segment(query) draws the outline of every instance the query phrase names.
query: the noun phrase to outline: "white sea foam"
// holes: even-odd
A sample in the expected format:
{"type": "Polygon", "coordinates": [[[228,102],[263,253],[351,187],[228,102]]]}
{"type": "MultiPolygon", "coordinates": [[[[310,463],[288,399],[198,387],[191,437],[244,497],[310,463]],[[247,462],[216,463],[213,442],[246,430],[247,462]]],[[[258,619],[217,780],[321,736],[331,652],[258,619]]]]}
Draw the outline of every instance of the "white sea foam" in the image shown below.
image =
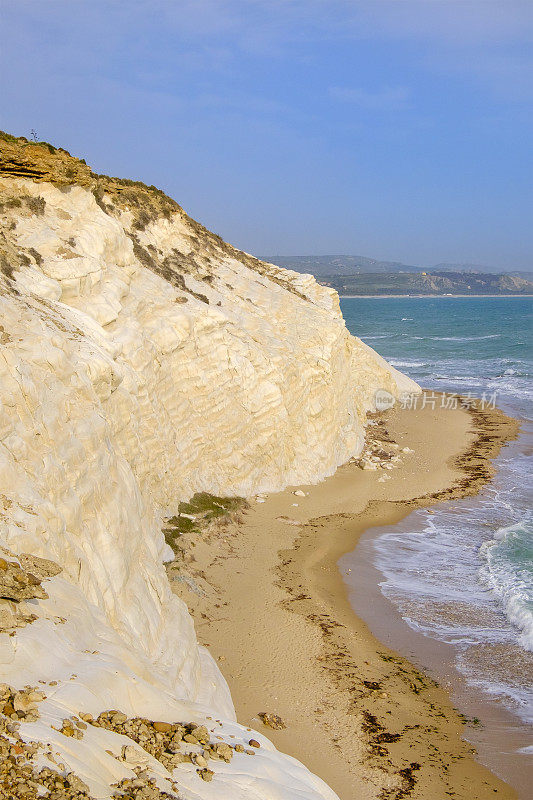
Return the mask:
{"type": "Polygon", "coordinates": [[[455,341],[460,342],[479,341],[489,339],[501,338],[501,334],[490,334],[488,335],[477,336],[455,337],[448,337],[430,336],[427,338],[437,341],[455,341]]]}
{"type": "MultiPolygon", "coordinates": [[[[432,301],[418,301],[416,322],[406,328],[402,322],[412,319],[398,315],[413,312],[409,300],[390,311],[384,302],[376,336],[384,340],[376,344],[381,353],[426,388],[489,398],[495,395],[496,405],[522,422],[520,439],[504,448],[497,459],[498,473],[478,497],[436,506],[434,515],[416,512],[372,541],[373,561],[384,577],[381,588],[411,627],[433,638],[451,643],[456,650],[457,667],[472,685],[501,700],[524,719],[532,719],[533,700],[527,678],[531,662],[533,615],[533,594],[525,581],[523,551],[514,554],[503,532],[523,523],[527,509],[531,506],[527,483],[533,412],[533,364],[530,358],[528,309],[520,298],[514,303],[482,300],[455,307],[451,316],[449,306],[440,310],[432,301]],[[480,580],[479,569],[483,569],[488,579],[480,580]]],[[[347,322],[370,329],[365,314],[355,301],[346,302],[347,322]]]]}
{"type": "Polygon", "coordinates": [[[428,365],[423,362],[412,361],[408,360],[400,360],[390,359],[389,361],[393,366],[398,367],[410,368],[423,367],[428,365]]]}
{"type": "Polygon", "coordinates": [[[533,689],[524,686],[516,687],[508,682],[489,677],[485,673],[480,677],[477,669],[463,663],[464,652],[458,659],[458,668],[467,679],[470,685],[478,688],[486,694],[492,695],[496,699],[504,701],[507,706],[527,724],[533,723],[533,689]]]}
{"type": "Polygon", "coordinates": [[[521,631],[519,641],[526,650],[533,651],[533,534],[530,520],[525,518],[519,522],[500,529],[494,534],[494,538],[482,544],[480,554],[487,562],[479,571],[480,578],[501,600],[507,617],[513,625],[521,631]]]}

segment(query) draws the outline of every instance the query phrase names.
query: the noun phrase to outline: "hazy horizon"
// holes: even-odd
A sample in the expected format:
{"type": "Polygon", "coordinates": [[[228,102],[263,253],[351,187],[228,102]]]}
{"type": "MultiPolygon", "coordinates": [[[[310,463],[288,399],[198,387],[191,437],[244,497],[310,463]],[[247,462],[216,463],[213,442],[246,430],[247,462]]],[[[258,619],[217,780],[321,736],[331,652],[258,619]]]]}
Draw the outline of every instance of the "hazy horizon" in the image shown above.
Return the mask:
{"type": "Polygon", "coordinates": [[[26,1],[3,0],[0,18],[3,42],[0,54],[2,101],[0,128],[16,135],[36,135],[82,157],[98,172],[138,179],[158,186],[176,199],[192,216],[240,248],[253,253],[365,254],[370,258],[416,266],[456,263],[488,264],[504,271],[531,269],[532,238],[531,81],[532,4],[521,0],[288,0],[139,0],[134,3],[73,0],[26,1]]]}
{"type": "MultiPolygon", "coordinates": [[[[387,262],[399,264],[406,267],[413,266],[418,268],[429,267],[437,268],[441,265],[474,268],[485,268],[492,272],[499,270],[500,266],[496,264],[476,264],[468,262],[452,262],[438,261],[430,264],[426,262],[414,263],[415,262],[408,263],[392,258],[378,258],[371,254],[365,254],[353,252],[349,253],[305,253],[301,252],[289,253],[276,253],[272,252],[267,254],[263,253],[257,255],[263,259],[270,258],[309,258],[361,258],[373,260],[379,263],[383,263],[387,262]]],[[[523,268],[513,267],[512,269],[529,272],[533,270],[533,266],[523,268]]],[[[509,267],[504,270],[508,271],[509,267]]]]}

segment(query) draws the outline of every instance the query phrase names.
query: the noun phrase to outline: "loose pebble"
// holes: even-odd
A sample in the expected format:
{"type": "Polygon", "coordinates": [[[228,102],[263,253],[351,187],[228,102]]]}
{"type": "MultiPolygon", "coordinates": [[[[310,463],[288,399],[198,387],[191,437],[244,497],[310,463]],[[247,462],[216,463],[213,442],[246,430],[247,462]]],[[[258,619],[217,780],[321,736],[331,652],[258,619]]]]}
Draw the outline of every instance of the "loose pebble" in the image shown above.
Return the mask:
{"type": "Polygon", "coordinates": [[[263,712],[259,712],[258,717],[260,718],[264,725],[273,729],[285,729],[286,725],[282,718],[278,715],[273,713],[263,712]]]}

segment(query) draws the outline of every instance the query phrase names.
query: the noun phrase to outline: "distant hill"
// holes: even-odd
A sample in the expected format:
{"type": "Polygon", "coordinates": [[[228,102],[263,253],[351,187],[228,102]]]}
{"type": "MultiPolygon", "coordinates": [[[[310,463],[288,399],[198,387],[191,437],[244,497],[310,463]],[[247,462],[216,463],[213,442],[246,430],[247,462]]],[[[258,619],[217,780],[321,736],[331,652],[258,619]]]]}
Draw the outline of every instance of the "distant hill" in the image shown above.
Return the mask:
{"type": "Polygon", "coordinates": [[[469,263],[455,263],[443,262],[433,266],[431,269],[435,271],[469,272],[501,273],[503,272],[500,268],[477,264],[469,263]]]}
{"type": "Polygon", "coordinates": [[[400,262],[381,261],[357,255],[331,255],[315,256],[310,256],[265,256],[261,259],[273,264],[300,272],[307,272],[316,276],[327,275],[350,275],[359,271],[370,272],[423,272],[425,268],[412,265],[406,265],[400,262]]]}
{"type": "Polygon", "coordinates": [[[533,282],[523,277],[500,274],[436,271],[430,273],[384,272],[363,272],[352,275],[326,275],[318,277],[319,283],[332,287],[341,295],[356,295],[360,296],[396,294],[401,295],[437,295],[448,294],[452,295],[523,294],[533,294],[533,282]]]}
{"type": "Polygon", "coordinates": [[[517,271],[503,270],[497,267],[467,263],[442,263],[432,266],[416,266],[394,261],[384,261],[356,255],[311,255],[307,256],[261,256],[262,260],[303,273],[307,272],[316,276],[351,275],[358,273],[403,273],[441,272],[521,275],[525,277],[531,277],[531,273],[524,271],[517,271]]]}

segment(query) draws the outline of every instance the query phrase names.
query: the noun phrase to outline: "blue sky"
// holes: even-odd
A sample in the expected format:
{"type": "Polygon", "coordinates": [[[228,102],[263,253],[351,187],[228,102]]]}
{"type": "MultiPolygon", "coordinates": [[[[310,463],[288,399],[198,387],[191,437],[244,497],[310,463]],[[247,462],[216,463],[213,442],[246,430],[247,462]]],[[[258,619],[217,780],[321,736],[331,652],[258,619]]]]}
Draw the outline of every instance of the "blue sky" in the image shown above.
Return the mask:
{"type": "Polygon", "coordinates": [[[97,171],[152,182],[171,194],[192,215],[236,245],[256,254],[358,254],[419,264],[455,261],[492,264],[507,269],[532,267],[532,53],[533,3],[526,0],[118,0],[0,0],[0,129],[28,136],[31,131],[83,158],[97,171]]]}

